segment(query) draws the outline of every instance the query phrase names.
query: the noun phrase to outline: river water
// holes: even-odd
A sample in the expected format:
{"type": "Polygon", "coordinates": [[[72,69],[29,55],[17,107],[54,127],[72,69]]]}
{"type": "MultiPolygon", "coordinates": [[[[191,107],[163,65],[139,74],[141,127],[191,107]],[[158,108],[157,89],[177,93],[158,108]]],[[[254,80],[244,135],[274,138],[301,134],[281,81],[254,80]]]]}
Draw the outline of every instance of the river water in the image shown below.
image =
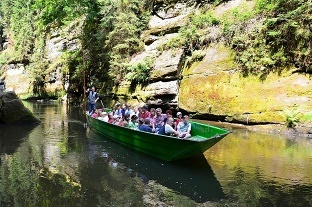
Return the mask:
{"type": "Polygon", "coordinates": [[[284,206],[312,206],[312,140],[310,139],[253,133],[236,129],[220,142],[200,156],[176,162],[168,163],[131,150],[102,137],[83,127],[84,117],[80,109],[55,103],[24,102],[43,122],[39,125],[22,125],[14,126],[0,125],[0,206],[110,206],[284,206]]]}

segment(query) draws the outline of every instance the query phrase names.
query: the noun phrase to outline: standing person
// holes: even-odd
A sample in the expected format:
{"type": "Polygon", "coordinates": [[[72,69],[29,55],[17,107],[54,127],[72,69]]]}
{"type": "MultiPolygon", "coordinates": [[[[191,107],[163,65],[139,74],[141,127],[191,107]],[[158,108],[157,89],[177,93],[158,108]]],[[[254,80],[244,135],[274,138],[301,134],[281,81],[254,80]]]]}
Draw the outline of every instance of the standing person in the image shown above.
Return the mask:
{"type": "Polygon", "coordinates": [[[95,91],[95,87],[92,87],[91,92],[88,88],[87,91],[88,108],[89,114],[91,114],[93,109],[96,109],[96,102],[97,102],[99,98],[96,92],[95,91]]]}

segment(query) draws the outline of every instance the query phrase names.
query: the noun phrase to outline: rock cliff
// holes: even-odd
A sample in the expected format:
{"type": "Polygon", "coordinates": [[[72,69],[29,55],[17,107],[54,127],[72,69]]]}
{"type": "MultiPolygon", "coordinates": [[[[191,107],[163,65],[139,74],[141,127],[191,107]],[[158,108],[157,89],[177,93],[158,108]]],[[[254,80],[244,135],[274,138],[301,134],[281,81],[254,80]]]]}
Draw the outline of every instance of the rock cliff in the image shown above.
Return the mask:
{"type": "MultiPolygon", "coordinates": [[[[132,56],[129,62],[132,66],[149,58],[153,61],[147,84],[134,84],[122,76],[113,88],[105,88],[105,83],[100,85],[102,94],[106,101],[105,105],[117,102],[130,102],[137,105],[147,104],[154,107],[170,108],[185,111],[197,118],[252,124],[283,123],[290,117],[300,114],[303,118],[311,116],[312,106],[311,78],[309,74],[296,68],[288,68],[277,73],[273,70],[265,75],[251,74],[243,74],[241,69],[236,60],[233,48],[227,42],[226,36],[217,25],[219,20],[211,18],[214,17],[226,19],[224,24],[231,22],[226,15],[231,13],[235,19],[244,8],[247,12],[239,17],[242,18],[254,9],[255,1],[241,0],[231,0],[214,7],[213,6],[205,8],[208,12],[206,16],[211,23],[207,28],[189,33],[183,46],[177,44],[182,27],[187,25],[191,18],[202,11],[195,5],[178,3],[167,11],[160,6],[155,15],[151,16],[147,29],[141,33],[141,39],[144,43],[144,50],[132,56]],[[190,44],[192,38],[202,46],[194,45],[191,52],[186,46],[190,44]],[[293,111],[293,114],[287,114],[287,111],[293,111]],[[171,43],[171,47],[164,47],[171,43]]],[[[47,35],[46,44],[45,59],[48,63],[47,75],[44,79],[42,87],[51,94],[56,94],[61,90],[67,89],[68,81],[74,74],[64,74],[64,64],[60,64],[64,51],[69,52],[79,51],[82,47],[79,41],[80,30],[83,20],[81,19],[70,24],[65,28],[57,28],[47,35]]],[[[5,75],[7,87],[15,90],[17,94],[29,94],[34,90],[31,79],[23,63],[2,66],[6,71],[5,75]]],[[[252,19],[243,25],[238,26],[236,30],[247,28],[241,33],[248,32],[254,28],[262,26],[263,21],[261,16],[252,19]]],[[[9,38],[3,38],[7,41],[1,47],[5,49],[10,47],[9,38]]],[[[305,118],[305,124],[311,125],[311,118],[305,118]]],[[[236,46],[240,46],[239,39],[236,46]]]]}
{"type": "MultiPolygon", "coordinates": [[[[311,112],[312,108],[311,77],[304,73],[297,73],[295,68],[281,73],[271,73],[264,79],[258,75],[252,75],[244,76],[240,71],[239,66],[235,63],[233,50],[227,46],[225,42],[219,41],[200,51],[203,55],[202,60],[195,61],[188,67],[184,67],[186,60],[186,51],[182,48],[174,48],[164,51],[160,46],[167,43],[176,36],[180,27],[184,25],[189,14],[196,12],[196,8],[178,4],[174,9],[168,12],[158,11],[165,16],[172,16],[168,19],[161,19],[154,15],[150,21],[148,30],[142,34],[145,41],[145,51],[133,58],[131,62],[137,62],[146,57],[154,57],[155,61],[151,73],[150,82],[146,87],[137,86],[135,90],[129,90],[131,83],[122,82],[115,94],[122,101],[128,101],[134,98],[137,104],[143,102],[153,106],[158,105],[184,110],[198,118],[249,124],[284,123],[288,115],[283,112],[288,109],[298,110],[303,117],[311,112]]],[[[234,0],[219,6],[215,9],[215,15],[221,15],[242,5],[246,1],[234,0]]],[[[207,36],[214,42],[218,37],[218,31],[214,28],[207,36]]],[[[251,7],[253,2],[247,2],[251,7]]]]}

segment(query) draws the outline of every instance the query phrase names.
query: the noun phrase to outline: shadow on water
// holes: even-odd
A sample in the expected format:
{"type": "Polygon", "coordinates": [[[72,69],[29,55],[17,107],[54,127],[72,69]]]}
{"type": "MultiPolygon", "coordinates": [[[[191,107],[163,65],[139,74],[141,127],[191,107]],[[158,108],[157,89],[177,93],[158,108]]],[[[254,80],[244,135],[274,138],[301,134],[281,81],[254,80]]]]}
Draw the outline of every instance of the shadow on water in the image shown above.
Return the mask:
{"type": "MultiPolygon", "coordinates": [[[[89,130],[87,136],[89,139],[89,146],[91,149],[93,144],[102,147],[101,151],[104,155],[102,156],[113,160],[117,163],[124,164],[127,168],[128,171],[134,171],[140,174],[140,176],[144,182],[148,182],[150,180],[154,180],[158,183],[181,194],[190,198],[195,201],[200,203],[208,201],[216,201],[224,198],[225,197],[220,184],[216,178],[209,164],[203,155],[174,162],[166,162],[135,151],[112,141],[109,138],[103,137],[89,130]]],[[[90,159],[94,159],[91,156],[90,159]]]]}
{"type": "Polygon", "coordinates": [[[8,125],[0,124],[0,154],[13,154],[24,140],[30,134],[32,130],[38,126],[39,125],[30,124],[8,125]]]}

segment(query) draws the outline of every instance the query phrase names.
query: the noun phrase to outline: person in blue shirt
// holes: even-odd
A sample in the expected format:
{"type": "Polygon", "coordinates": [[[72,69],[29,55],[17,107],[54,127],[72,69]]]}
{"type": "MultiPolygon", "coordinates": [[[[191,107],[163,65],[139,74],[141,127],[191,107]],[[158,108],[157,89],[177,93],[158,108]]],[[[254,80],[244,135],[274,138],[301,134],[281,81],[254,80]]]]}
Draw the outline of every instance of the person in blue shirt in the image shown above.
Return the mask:
{"type": "Polygon", "coordinates": [[[179,138],[190,138],[191,136],[191,123],[189,123],[189,118],[186,114],[183,118],[183,120],[177,125],[177,129],[179,138]]]}
{"type": "Polygon", "coordinates": [[[121,106],[118,102],[116,105],[116,109],[114,113],[114,115],[116,115],[120,117],[123,117],[122,112],[121,106]]]}
{"type": "Polygon", "coordinates": [[[139,130],[142,131],[153,133],[153,129],[148,125],[150,125],[150,121],[147,117],[146,120],[145,118],[143,124],[139,126],[139,130]]]}

